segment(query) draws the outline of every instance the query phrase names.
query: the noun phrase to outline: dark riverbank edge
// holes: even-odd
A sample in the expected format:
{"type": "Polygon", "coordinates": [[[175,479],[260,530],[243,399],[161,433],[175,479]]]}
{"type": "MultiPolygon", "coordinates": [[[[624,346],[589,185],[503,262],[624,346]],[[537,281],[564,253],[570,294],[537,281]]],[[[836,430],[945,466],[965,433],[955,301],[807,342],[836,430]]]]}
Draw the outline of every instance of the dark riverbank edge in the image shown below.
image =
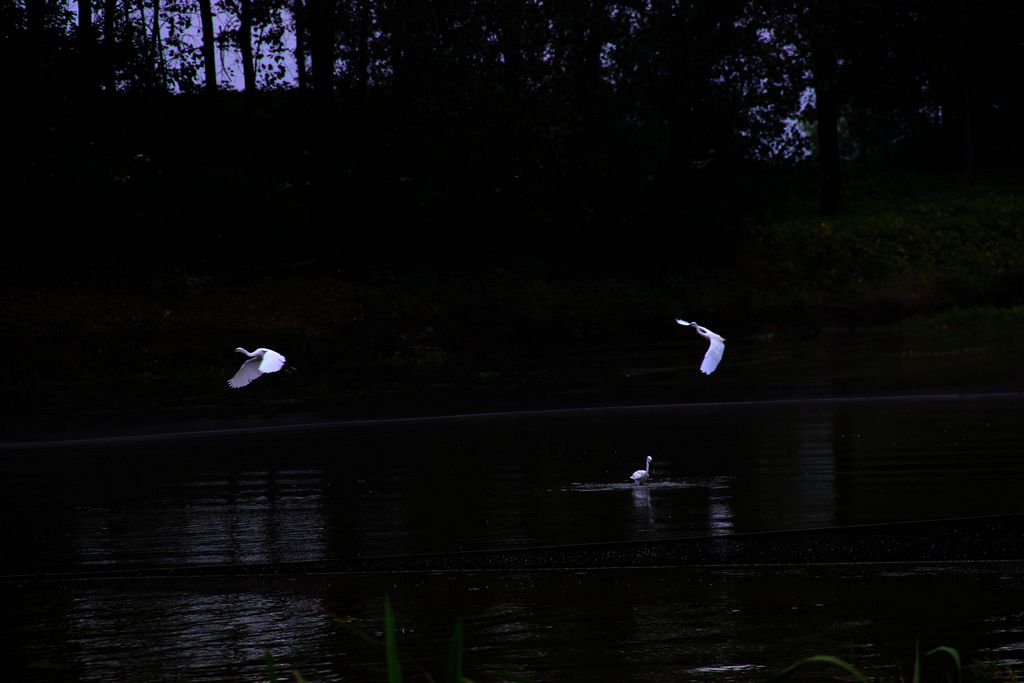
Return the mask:
{"type": "Polygon", "coordinates": [[[581,346],[545,354],[521,355],[497,362],[368,372],[357,376],[326,364],[318,369],[315,358],[290,359],[298,369],[269,375],[240,390],[227,388],[226,380],[238,359],[226,353],[224,377],[188,376],[161,379],[134,375],[106,381],[41,382],[10,387],[0,394],[0,444],[57,441],[241,429],[286,428],[378,420],[437,419],[445,416],[694,405],[744,405],[752,402],[1001,398],[1019,400],[1024,394],[1019,328],[1016,324],[980,337],[955,333],[933,335],[907,331],[907,325],[840,329],[810,337],[767,340],[752,336],[734,336],[728,341],[724,360],[714,375],[702,376],[697,367],[706,345],[697,335],[671,336],[670,342],[613,346],[581,346]]]}
{"type": "Polygon", "coordinates": [[[595,393],[575,402],[555,395],[521,397],[497,396],[448,396],[441,402],[435,396],[406,394],[399,400],[385,404],[373,403],[374,411],[348,401],[326,402],[321,399],[291,400],[286,407],[267,401],[251,404],[248,410],[231,413],[201,405],[179,405],[162,412],[108,409],[102,413],[26,416],[0,437],[0,453],[77,447],[84,448],[289,432],[305,432],[369,427],[384,428],[465,420],[535,418],[564,418],[689,409],[715,410],[792,405],[834,405],[858,402],[901,404],[932,402],[999,401],[1024,401],[1024,392],[1011,382],[1004,385],[931,387],[916,391],[911,388],[838,394],[815,392],[748,393],[745,397],[708,393],[698,400],[674,400],[666,394],[649,394],[641,397],[595,393]]]}

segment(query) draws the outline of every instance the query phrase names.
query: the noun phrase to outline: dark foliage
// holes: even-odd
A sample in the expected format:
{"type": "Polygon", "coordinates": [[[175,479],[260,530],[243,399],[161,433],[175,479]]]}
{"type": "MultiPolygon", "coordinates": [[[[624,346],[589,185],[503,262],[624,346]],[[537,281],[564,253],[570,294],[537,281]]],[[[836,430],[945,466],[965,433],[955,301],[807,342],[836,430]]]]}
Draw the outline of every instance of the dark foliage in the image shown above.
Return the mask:
{"type": "Polygon", "coordinates": [[[4,87],[11,140],[0,167],[7,208],[24,223],[22,247],[4,250],[5,272],[107,272],[127,254],[138,264],[201,261],[257,263],[306,258],[353,266],[427,256],[447,265],[508,254],[568,258],[604,270],[629,249],[659,268],[699,251],[699,267],[727,268],[751,226],[777,207],[775,179],[811,162],[823,171],[807,187],[830,213],[842,208],[841,162],[959,171],[1014,170],[1021,155],[1021,100],[1012,74],[1024,50],[1016,35],[1017,15],[992,8],[916,2],[845,4],[817,1],[673,3],[597,0],[575,3],[386,0],[264,0],[242,3],[87,2],[88,22],[46,0],[0,0],[0,55],[8,66],[4,87]],[[207,10],[218,15],[218,44],[243,60],[245,96],[203,73],[211,62],[210,45],[184,39],[188,28],[203,26],[207,10]],[[290,80],[283,65],[293,47],[302,66],[300,81],[290,80]]]}

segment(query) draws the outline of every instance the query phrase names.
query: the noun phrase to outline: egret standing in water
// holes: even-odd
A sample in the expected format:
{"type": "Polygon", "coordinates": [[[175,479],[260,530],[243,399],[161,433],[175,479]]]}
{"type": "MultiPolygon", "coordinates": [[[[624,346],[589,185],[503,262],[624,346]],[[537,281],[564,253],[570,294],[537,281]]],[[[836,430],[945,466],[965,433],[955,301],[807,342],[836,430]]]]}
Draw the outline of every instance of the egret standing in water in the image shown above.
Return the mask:
{"type": "Polygon", "coordinates": [[[646,469],[637,470],[632,474],[630,478],[634,483],[636,485],[646,484],[651,472],[651,467],[653,459],[652,456],[646,456],[646,469]]]}
{"type": "Polygon", "coordinates": [[[709,340],[710,344],[700,367],[701,372],[709,375],[716,369],[722,358],[725,346],[725,339],[721,336],[699,325],[695,322],[688,322],[677,318],[676,321],[679,325],[693,327],[697,333],[709,340]]]}
{"type": "Polygon", "coordinates": [[[266,348],[258,348],[254,351],[250,352],[243,348],[239,347],[235,350],[246,355],[250,358],[244,362],[232,378],[227,381],[231,388],[239,388],[247,385],[264,374],[279,371],[285,364],[286,360],[284,356],[277,352],[266,348]]]}

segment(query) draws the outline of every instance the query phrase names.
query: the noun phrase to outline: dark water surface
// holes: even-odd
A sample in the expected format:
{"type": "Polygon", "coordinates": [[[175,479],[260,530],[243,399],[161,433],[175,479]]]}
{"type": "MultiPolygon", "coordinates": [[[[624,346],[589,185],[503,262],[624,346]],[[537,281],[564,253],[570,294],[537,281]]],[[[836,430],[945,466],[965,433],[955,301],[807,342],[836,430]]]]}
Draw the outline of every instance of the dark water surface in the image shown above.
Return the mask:
{"type": "MultiPolygon", "coordinates": [[[[476,681],[501,680],[503,670],[533,681],[760,680],[805,655],[836,654],[895,678],[898,664],[909,667],[915,644],[956,646],[966,659],[1013,667],[1024,661],[1024,558],[1014,537],[996,554],[974,539],[954,562],[925,536],[909,550],[896,549],[882,561],[831,537],[829,552],[810,561],[784,549],[808,529],[935,521],[955,544],[966,519],[1024,514],[1024,397],[1008,395],[781,401],[526,413],[215,432],[166,438],[80,441],[57,447],[0,449],[0,645],[10,680],[167,680],[266,681],[264,651],[273,651],[284,677],[293,666],[310,682],[384,680],[384,655],[380,637],[386,594],[395,608],[400,648],[441,679],[452,625],[462,618],[466,632],[465,674],[476,681]],[[769,564],[741,561],[579,565],[574,549],[671,540],[725,537],[773,548],[769,564]],[[396,571],[393,557],[427,554],[441,558],[428,570],[396,571]],[[655,462],[651,484],[638,489],[627,478],[650,454],[655,462]],[[525,566],[504,558],[542,546],[550,549],[541,562],[525,566]]],[[[417,680],[416,663],[406,663],[406,680],[417,680]]],[[[869,527],[857,532],[862,543],[878,532],[869,527]]]]}

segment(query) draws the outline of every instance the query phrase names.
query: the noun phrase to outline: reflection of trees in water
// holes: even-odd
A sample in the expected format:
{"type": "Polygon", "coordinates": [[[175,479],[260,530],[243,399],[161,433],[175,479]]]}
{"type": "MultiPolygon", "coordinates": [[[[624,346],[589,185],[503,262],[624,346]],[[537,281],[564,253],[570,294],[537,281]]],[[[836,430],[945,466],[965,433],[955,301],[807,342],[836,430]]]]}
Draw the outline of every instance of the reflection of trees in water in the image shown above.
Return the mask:
{"type": "Polygon", "coordinates": [[[827,526],[835,523],[836,488],[834,439],[835,435],[833,408],[828,405],[818,405],[801,411],[797,425],[796,464],[797,468],[793,482],[794,500],[800,514],[799,518],[806,522],[827,526]]]}
{"type": "Polygon", "coordinates": [[[712,535],[724,535],[732,533],[733,523],[733,513],[731,503],[731,494],[730,483],[727,478],[717,478],[709,483],[708,514],[709,527],[712,535]]]}
{"type": "Polygon", "coordinates": [[[746,441],[732,445],[737,448],[736,479],[731,491],[737,531],[742,531],[829,526],[835,524],[836,512],[835,418],[832,404],[809,404],[792,411],[787,408],[772,407],[746,415],[742,430],[746,435],[746,441]]]}
{"type": "MultiPolygon", "coordinates": [[[[221,590],[206,583],[207,590],[193,590],[178,583],[126,591],[114,581],[76,592],[75,599],[68,601],[63,616],[69,648],[65,650],[64,666],[77,671],[121,679],[130,676],[150,680],[181,678],[183,661],[187,661],[191,671],[210,671],[239,680],[257,680],[266,669],[264,654],[269,646],[280,661],[307,656],[310,651],[329,652],[336,644],[336,631],[328,620],[314,613],[309,596],[286,590],[221,590]]],[[[304,667],[306,675],[315,672],[304,667]]]]}
{"type": "Polygon", "coordinates": [[[74,517],[75,543],[75,563],[87,565],[130,564],[206,564],[248,562],[277,562],[323,558],[325,545],[322,500],[323,476],[320,470],[234,470],[203,473],[200,479],[180,482],[173,492],[162,498],[146,498],[123,507],[79,506],[74,517]]]}

